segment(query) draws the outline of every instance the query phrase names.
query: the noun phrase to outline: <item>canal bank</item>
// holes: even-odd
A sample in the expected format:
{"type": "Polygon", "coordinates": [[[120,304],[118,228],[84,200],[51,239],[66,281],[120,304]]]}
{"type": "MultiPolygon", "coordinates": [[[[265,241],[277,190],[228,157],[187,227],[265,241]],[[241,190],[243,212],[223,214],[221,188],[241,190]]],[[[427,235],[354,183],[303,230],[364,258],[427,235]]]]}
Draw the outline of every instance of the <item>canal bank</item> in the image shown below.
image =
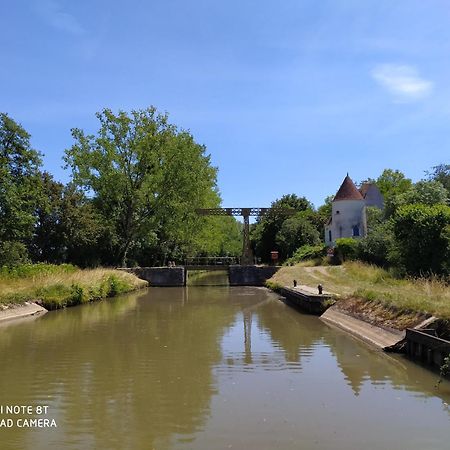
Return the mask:
{"type": "Polygon", "coordinates": [[[0,275],[0,324],[15,321],[29,317],[36,317],[45,313],[50,310],[55,310],[101,300],[148,286],[148,282],[142,280],[131,274],[113,269],[87,269],[83,270],[71,265],[29,264],[14,268],[10,270],[3,269],[0,275]]]}
{"type": "Polygon", "coordinates": [[[267,286],[284,296],[288,301],[306,312],[318,315],[327,323],[347,332],[373,346],[384,351],[404,353],[414,360],[436,370],[440,369],[450,355],[450,331],[448,319],[430,314],[425,308],[432,306],[444,315],[448,314],[444,300],[449,294],[443,283],[437,283],[437,300],[434,306],[428,297],[421,301],[413,301],[415,293],[406,291],[418,287],[416,297],[420,298],[420,288],[432,292],[433,282],[428,281],[411,283],[407,281],[390,279],[382,269],[354,264],[342,267],[283,267],[267,282],[267,286]],[[327,296],[317,294],[313,295],[313,284],[328,287],[339,292],[334,294],[329,292],[327,296]],[[299,280],[306,281],[310,285],[297,286],[299,280]],[[290,286],[282,285],[290,279],[290,286]],[[356,269],[360,269],[362,273],[358,273],[356,269]]]}

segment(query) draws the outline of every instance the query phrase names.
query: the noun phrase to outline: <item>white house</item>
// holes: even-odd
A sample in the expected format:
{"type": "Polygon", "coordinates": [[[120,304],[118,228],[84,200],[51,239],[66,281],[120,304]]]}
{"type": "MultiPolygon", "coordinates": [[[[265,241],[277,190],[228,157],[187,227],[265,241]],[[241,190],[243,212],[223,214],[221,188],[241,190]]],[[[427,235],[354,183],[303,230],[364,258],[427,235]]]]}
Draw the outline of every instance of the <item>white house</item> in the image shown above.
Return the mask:
{"type": "Polygon", "coordinates": [[[327,246],[335,246],[336,239],[346,237],[352,237],[356,238],[366,236],[367,230],[366,207],[373,206],[383,209],[383,198],[377,186],[372,183],[364,183],[359,190],[347,174],[332,202],[332,215],[327,223],[325,227],[325,242],[327,246]]]}

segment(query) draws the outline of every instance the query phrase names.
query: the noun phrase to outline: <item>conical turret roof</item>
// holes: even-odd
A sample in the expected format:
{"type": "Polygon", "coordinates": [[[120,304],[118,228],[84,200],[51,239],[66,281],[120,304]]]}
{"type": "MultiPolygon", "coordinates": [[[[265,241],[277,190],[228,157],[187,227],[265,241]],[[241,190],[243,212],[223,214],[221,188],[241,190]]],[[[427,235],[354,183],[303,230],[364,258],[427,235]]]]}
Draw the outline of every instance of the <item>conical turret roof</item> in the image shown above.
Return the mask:
{"type": "Polygon", "coordinates": [[[364,198],[351,179],[348,174],[347,174],[336,195],[332,201],[349,200],[364,200],[364,198]]]}

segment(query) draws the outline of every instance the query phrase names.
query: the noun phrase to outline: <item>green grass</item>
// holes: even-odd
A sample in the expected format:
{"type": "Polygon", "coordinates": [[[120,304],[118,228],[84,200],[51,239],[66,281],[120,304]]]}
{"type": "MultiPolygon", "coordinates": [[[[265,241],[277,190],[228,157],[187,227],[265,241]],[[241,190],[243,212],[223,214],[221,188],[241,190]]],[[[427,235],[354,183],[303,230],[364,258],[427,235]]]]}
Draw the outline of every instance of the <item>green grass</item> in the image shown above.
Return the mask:
{"type": "Polygon", "coordinates": [[[372,302],[379,302],[384,305],[402,310],[434,315],[446,319],[450,319],[450,287],[446,282],[438,278],[428,279],[398,279],[382,268],[357,262],[347,262],[340,266],[332,266],[308,267],[303,264],[290,267],[283,267],[270,279],[270,283],[283,286],[292,286],[294,278],[298,283],[314,287],[321,283],[325,290],[336,293],[343,297],[356,297],[372,302]]]}
{"type": "Polygon", "coordinates": [[[22,303],[28,301],[38,302],[47,309],[57,309],[98,300],[134,290],[148,285],[146,282],[129,273],[112,269],[98,269],[82,270],[70,265],[28,264],[11,269],[0,268],[0,304],[22,303]]]}

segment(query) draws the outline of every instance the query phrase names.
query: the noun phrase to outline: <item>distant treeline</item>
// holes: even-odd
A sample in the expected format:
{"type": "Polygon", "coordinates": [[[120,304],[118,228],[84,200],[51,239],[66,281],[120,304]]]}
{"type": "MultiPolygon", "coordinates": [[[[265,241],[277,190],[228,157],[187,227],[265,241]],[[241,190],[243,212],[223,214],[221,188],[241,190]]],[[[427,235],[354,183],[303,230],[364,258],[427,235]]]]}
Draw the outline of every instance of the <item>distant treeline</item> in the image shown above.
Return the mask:
{"type": "MultiPolygon", "coordinates": [[[[67,185],[56,181],[52,175],[42,169],[41,153],[31,147],[30,136],[24,128],[5,113],[0,114],[0,266],[12,266],[27,262],[70,263],[83,267],[89,266],[154,265],[175,261],[181,262],[186,256],[239,256],[242,249],[241,224],[232,217],[200,217],[195,212],[196,208],[220,207],[221,200],[217,184],[217,168],[213,167],[205,147],[195,142],[192,135],[170,123],[167,116],[152,107],[144,110],[114,113],[107,109],[97,114],[99,129],[95,135],[89,135],[79,128],[72,129],[73,145],[63,153],[65,166],[71,173],[71,180],[67,185]]],[[[356,258],[380,265],[394,267],[401,273],[421,274],[430,273],[449,274],[450,267],[450,165],[442,164],[432,168],[421,181],[414,183],[399,171],[387,169],[375,180],[366,180],[377,184],[385,199],[385,211],[370,209],[368,215],[368,236],[357,241],[352,239],[338,242],[337,254],[340,259],[356,258]]],[[[258,219],[251,229],[251,239],[254,255],[264,262],[270,261],[270,251],[278,250],[281,260],[293,263],[306,258],[321,257],[325,251],[323,243],[324,226],[331,214],[332,195],[317,210],[305,197],[289,194],[273,202],[272,206],[293,208],[298,212],[289,218],[272,212],[258,219]]]]}
{"type": "MultiPolygon", "coordinates": [[[[361,184],[367,182],[375,183],[383,194],[385,205],[384,210],[368,207],[368,233],[366,237],[357,239],[349,238],[338,239],[333,262],[338,263],[346,259],[357,259],[382,266],[391,268],[400,275],[450,275],[450,165],[440,164],[427,171],[423,180],[414,183],[398,170],[385,169],[377,179],[364,180],[361,184]]],[[[280,207],[291,207],[297,210],[297,214],[288,218],[275,214],[269,214],[258,221],[252,229],[252,241],[256,254],[268,262],[271,250],[278,250],[282,259],[289,265],[308,259],[316,259],[318,264],[328,261],[325,257],[326,249],[323,243],[324,233],[324,226],[331,216],[331,204],[333,196],[327,198],[324,205],[315,210],[306,198],[293,195],[287,195],[271,204],[280,207]]]]}

